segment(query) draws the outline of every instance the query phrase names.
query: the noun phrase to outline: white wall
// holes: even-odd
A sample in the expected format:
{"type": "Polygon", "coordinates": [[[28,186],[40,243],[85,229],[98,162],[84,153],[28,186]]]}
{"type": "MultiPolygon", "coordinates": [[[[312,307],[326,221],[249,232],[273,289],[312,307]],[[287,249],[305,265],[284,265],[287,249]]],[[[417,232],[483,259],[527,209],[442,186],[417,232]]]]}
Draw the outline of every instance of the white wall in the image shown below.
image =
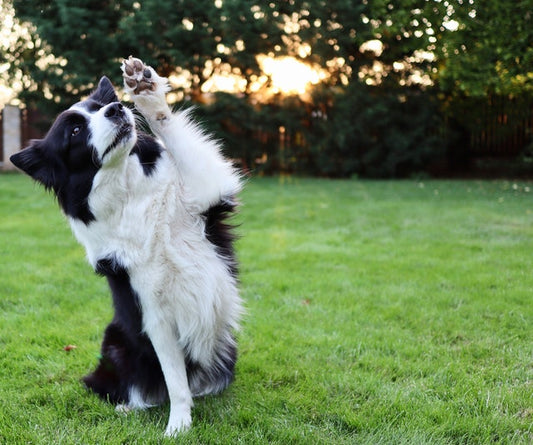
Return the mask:
{"type": "Polygon", "coordinates": [[[11,105],[6,105],[2,112],[3,116],[2,122],[3,128],[3,147],[4,159],[0,159],[0,161],[3,161],[2,168],[4,170],[11,170],[15,169],[14,165],[9,161],[9,157],[21,149],[21,113],[19,108],[11,105]]]}

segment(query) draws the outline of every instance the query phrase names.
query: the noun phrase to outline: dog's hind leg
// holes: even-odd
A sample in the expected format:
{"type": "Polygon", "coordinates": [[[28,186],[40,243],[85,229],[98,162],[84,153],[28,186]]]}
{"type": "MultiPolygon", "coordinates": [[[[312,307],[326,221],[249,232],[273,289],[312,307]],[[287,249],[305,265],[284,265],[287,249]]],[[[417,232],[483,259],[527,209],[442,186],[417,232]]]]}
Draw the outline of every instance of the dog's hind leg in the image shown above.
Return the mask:
{"type": "Polygon", "coordinates": [[[103,399],[116,404],[118,411],[125,412],[135,409],[143,409],[160,404],[166,400],[167,396],[162,372],[154,350],[148,338],[143,334],[128,333],[126,329],[114,320],[106,329],[102,345],[100,361],[97,368],[83,379],[85,385],[103,399]]]}

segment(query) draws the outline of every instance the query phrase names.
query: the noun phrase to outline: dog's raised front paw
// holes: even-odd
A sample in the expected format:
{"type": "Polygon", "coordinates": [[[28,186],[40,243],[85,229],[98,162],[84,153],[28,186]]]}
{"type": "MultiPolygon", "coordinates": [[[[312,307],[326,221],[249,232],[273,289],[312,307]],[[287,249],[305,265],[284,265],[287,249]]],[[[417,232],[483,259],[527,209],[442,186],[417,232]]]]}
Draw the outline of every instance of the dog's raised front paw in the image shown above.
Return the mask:
{"type": "Polygon", "coordinates": [[[129,56],[129,58],[123,60],[121,68],[122,70],[125,84],[133,94],[137,95],[145,91],[155,91],[157,86],[156,82],[158,77],[155,72],[151,67],[147,66],[139,59],[129,56]]]}

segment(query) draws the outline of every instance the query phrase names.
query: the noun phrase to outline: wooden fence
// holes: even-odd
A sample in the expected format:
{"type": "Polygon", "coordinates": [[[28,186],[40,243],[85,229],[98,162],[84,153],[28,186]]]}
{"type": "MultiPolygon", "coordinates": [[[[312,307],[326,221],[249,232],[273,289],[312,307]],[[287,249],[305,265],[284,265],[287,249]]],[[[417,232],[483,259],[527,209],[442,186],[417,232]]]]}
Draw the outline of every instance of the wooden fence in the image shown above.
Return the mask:
{"type": "Polygon", "coordinates": [[[529,97],[519,97],[511,98],[499,96],[492,96],[485,100],[469,99],[470,116],[465,115],[465,119],[473,118],[473,122],[468,125],[470,129],[470,153],[472,157],[496,157],[509,158],[518,156],[530,150],[529,155],[533,155],[533,99],[529,97]]]}

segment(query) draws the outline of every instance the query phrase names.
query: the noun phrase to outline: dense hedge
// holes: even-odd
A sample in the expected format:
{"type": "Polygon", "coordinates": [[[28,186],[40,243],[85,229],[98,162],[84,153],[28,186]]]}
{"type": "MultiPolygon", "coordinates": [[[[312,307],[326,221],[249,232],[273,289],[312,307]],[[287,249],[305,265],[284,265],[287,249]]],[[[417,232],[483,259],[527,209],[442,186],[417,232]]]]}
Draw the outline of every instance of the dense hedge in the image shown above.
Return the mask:
{"type": "Polygon", "coordinates": [[[239,97],[227,94],[218,94],[210,104],[198,106],[197,113],[209,129],[214,131],[224,142],[227,154],[233,158],[241,160],[245,167],[257,172],[283,172],[335,177],[346,177],[354,175],[365,177],[405,177],[424,171],[433,162],[442,158],[445,153],[445,144],[442,135],[443,122],[434,99],[429,93],[419,89],[402,88],[397,94],[384,94],[381,89],[357,85],[335,93],[323,91],[316,93],[312,105],[297,98],[275,98],[269,104],[254,105],[244,96],[239,97]]]}

